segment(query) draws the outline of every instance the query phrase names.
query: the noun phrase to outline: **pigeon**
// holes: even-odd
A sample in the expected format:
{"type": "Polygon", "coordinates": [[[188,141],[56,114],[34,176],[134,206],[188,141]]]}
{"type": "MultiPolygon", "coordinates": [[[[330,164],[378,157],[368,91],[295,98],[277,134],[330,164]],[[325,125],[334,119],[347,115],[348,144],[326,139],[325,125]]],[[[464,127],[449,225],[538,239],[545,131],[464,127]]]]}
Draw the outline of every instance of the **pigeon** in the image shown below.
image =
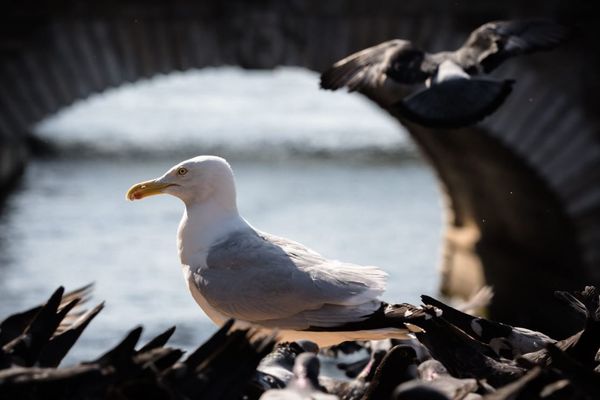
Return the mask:
{"type": "MultiPolygon", "coordinates": [[[[432,314],[432,318],[423,321],[420,327],[424,330],[415,334],[418,340],[427,347],[432,356],[443,364],[453,376],[460,378],[486,379],[489,384],[496,387],[506,384],[520,377],[525,373],[525,369],[517,365],[511,360],[499,359],[488,356],[487,345],[474,339],[452,324],[444,319],[443,315],[432,314]]],[[[424,312],[431,312],[428,308],[424,312]]]]}
{"type": "MultiPolygon", "coordinates": [[[[584,290],[575,292],[571,294],[567,292],[557,292],[558,297],[570,302],[571,307],[579,313],[583,313],[586,317],[583,329],[572,335],[555,343],[557,348],[565,352],[577,361],[590,369],[596,368],[598,361],[597,359],[600,346],[600,292],[595,286],[586,286],[584,290]]],[[[520,361],[534,364],[547,365],[551,362],[551,357],[547,347],[543,349],[522,355],[520,361]]]]}
{"type": "Polygon", "coordinates": [[[296,358],[293,370],[294,376],[285,389],[274,389],[266,391],[260,398],[262,400],[339,400],[338,396],[327,394],[319,382],[320,363],[316,355],[307,352],[299,355],[296,358]]]}
{"type": "Polygon", "coordinates": [[[284,388],[294,377],[293,369],[296,357],[300,354],[307,351],[301,345],[296,342],[281,342],[276,345],[273,351],[261,360],[258,366],[253,382],[254,385],[262,387],[264,391],[275,388],[284,388]]]}
{"type": "Polygon", "coordinates": [[[2,357],[0,357],[0,364],[7,365],[17,365],[25,367],[30,367],[35,365],[44,366],[57,366],[68,351],[74,344],[87,324],[99,313],[103,306],[99,305],[87,313],[82,315],[82,311],[76,309],[77,304],[86,300],[91,286],[87,286],[65,295],[63,287],[59,287],[51,296],[45,304],[28,311],[10,316],[2,322],[1,327],[4,337],[7,343],[2,346],[2,357]]]}
{"type": "Polygon", "coordinates": [[[408,40],[396,39],[384,42],[353,54],[337,62],[322,74],[320,84],[323,89],[336,90],[345,86],[350,91],[360,91],[404,118],[430,128],[453,129],[474,124],[497,110],[511,92],[514,79],[496,79],[485,76],[509,58],[538,51],[554,49],[568,37],[568,28],[547,19],[526,19],[489,22],[474,30],[463,45],[457,50],[428,53],[420,49],[408,40]]]}
{"type": "Polygon", "coordinates": [[[397,345],[390,350],[385,356],[377,368],[369,386],[363,398],[365,400],[373,400],[390,398],[396,387],[400,384],[416,378],[417,374],[417,354],[413,347],[404,345],[397,345]]]}
{"type": "MultiPolygon", "coordinates": [[[[356,400],[363,399],[368,388],[375,375],[377,370],[387,353],[387,351],[381,348],[373,349],[369,358],[361,371],[351,380],[343,380],[333,379],[329,377],[324,377],[320,378],[321,384],[326,388],[328,392],[336,395],[343,400],[356,400]]],[[[346,376],[348,376],[348,372],[346,369],[346,376]]]]}
{"type": "MultiPolygon", "coordinates": [[[[479,386],[476,379],[471,378],[463,379],[456,378],[450,375],[445,367],[437,360],[432,359],[421,363],[418,367],[418,373],[419,377],[422,381],[427,382],[429,386],[445,394],[448,398],[455,399],[462,399],[478,390],[479,386]]],[[[474,395],[470,398],[475,398],[474,395]]]]}
{"type": "Polygon", "coordinates": [[[502,323],[474,316],[464,313],[437,300],[424,294],[421,298],[423,303],[436,307],[442,310],[444,319],[479,341],[483,343],[488,344],[497,355],[505,358],[512,359],[520,355],[544,349],[547,344],[555,343],[555,340],[542,333],[524,328],[515,327],[502,323]]]}

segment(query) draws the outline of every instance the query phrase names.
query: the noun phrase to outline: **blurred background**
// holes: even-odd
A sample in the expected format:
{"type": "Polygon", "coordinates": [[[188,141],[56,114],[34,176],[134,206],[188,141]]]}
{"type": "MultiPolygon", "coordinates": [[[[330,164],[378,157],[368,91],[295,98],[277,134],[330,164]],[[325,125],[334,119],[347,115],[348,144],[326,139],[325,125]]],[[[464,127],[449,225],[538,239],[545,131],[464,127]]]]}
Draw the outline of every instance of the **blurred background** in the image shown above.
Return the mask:
{"type": "Polygon", "coordinates": [[[9,1],[1,18],[0,57],[0,191],[3,195],[0,217],[0,317],[42,301],[60,284],[70,289],[95,281],[95,300],[107,300],[107,308],[92,324],[69,357],[73,360],[95,355],[136,324],[143,324],[149,336],[173,324],[178,326],[173,343],[188,349],[207,337],[215,329],[189,295],[180,271],[174,238],[183,206],[174,198],[158,196],[136,204],[126,202],[124,194],[131,184],[160,175],[176,162],[201,154],[216,154],[228,158],[236,174],[240,212],[257,228],[302,242],[330,258],[380,266],[390,274],[386,301],[415,303],[421,293],[435,294],[445,285],[447,294],[468,294],[485,282],[497,286],[499,312],[536,324],[535,317],[512,314],[514,292],[536,299],[530,281],[518,283],[518,271],[531,267],[536,272],[545,269],[568,287],[598,280],[600,156],[596,113],[598,52],[583,52],[593,41],[595,25],[583,2],[522,2],[363,1],[156,1],[86,2],[82,1],[9,1]],[[473,163],[460,166],[361,95],[319,91],[319,72],[349,53],[391,38],[409,38],[431,51],[457,48],[473,28],[489,20],[540,15],[556,17],[579,29],[580,39],[550,59],[545,53],[500,70],[500,74],[521,78],[520,93],[487,126],[493,146],[474,144],[469,157],[450,146],[443,151],[473,163]],[[516,161],[503,156],[502,167],[513,173],[496,181],[484,172],[495,171],[487,149],[505,146],[516,161]],[[512,256],[495,263],[485,258],[489,243],[512,256]],[[443,174],[448,171],[467,181],[491,183],[496,189],[469,187],[443,174]],[[520,187],[526,187],[507,208],[525,211],[499,212],[507,204],[505,196],[520,187]],[[468,228],[466,245],[451,234],[468,228]],[[461,264],[458,284],[447,277],[461,264]],[[431,160],[441,180],[441,186],[426,160],[431,160]],[[539,217],[531,207],[549,212],[539,217]]]}
{"type": "Polygon", "coordinates": [[[0,220],[2,251],[0,311],[3,315],[41,301],[59,284],[74,288],[91,281],[96,283],[95,298],[107,300],[107,308],[90,327],[77,349],[91,352],[106,347],[134,324],[144,324],[149,335],[176,323],[175,343],[186,347],[195,345],[215,328],[189,295],[180,270],[174,237],[184,205],[168,195],[134,203],[125,201],[125,192],[133,183],[160,175],[176,162],[201,154],[215,154],[227,157],[236,173],[240,211],[258,229],[295,239],[330,257],[363,264],[379,265],[391,274],[389,301],[418,301],[418,294],[435,292],[442,216],[436,182],[397,123],[365,99],[341,93],[318,92],[318,74],[301,69],[283,68],[272,71],[247,71],[228,67],[175,73],[111,90],[81,101],[34,126],[35,135],[53,145],[54,156],[31,161],[17,189],[8,200],[0,220]],[[376,126],[377,135],[368,134],[376,126]]]}

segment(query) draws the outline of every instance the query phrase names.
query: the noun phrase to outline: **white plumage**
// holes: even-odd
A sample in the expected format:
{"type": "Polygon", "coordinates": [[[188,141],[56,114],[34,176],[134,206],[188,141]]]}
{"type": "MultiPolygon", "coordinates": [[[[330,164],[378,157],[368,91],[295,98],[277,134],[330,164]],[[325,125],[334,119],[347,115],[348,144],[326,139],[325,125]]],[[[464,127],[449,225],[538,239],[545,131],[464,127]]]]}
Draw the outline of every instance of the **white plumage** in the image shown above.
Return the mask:
{"type": "Polygon", "coordinates": [[[128,193],[128,198],[132,200],[160,193],[168,193],[181,199],[186,205],[178,232],[179,255],[189,289],[197,303],[215,323],[220,324],[232,317],[240,323],[258,324],[266,329],[278,328],[283,340],[310,339],[323,346],[351,339],[379,339],[393,334],[397,336],[404,331],[397,329],[339,332],[326,330],[345,324],[359,322],[367,318],[383,305],[379,297],[385,289],[386,273],[376,267],[355,265],[327,259],[299,243],[258,231],[239,215],[236,203],[236,194],[233,173],[225,159],[213,156],[199,156],[176,165],[159,178],[133,186],[128,193]]]}

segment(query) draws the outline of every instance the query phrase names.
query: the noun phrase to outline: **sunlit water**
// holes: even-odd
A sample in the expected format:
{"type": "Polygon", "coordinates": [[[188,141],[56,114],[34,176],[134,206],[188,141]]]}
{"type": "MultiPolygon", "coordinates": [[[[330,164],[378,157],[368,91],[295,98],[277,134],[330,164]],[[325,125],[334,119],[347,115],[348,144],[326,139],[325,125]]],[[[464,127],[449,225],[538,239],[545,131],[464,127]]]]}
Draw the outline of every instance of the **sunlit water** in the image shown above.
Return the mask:
{"type": "Polygon", "coordinates": [[[0,218],[0,317],[43,301],[59,284],[71,289],[92,281],[96,283],[94,301],[106,300],[106,307],[83,335],[68,361],[96,356],[137,324],[144,324],[147,336],[173,325],[178,325],[172,343],[189,349],[197,345],[215,330],[187,292],[180,270],[175,245],[175,235],[183,205],[174,197],[158,196],[134,203],[125,201],[125,191],[133,183],[160,175],[177,161],[197,154],[214,153],[228,157],[236,174],[239,206],[242,215],[259,229],[302,242],[326,256],[350,262],[380,266],[390,274],[386,300],[395,301],[417,301],[419,294],[436,291],[442,216],[437,185],[428,167],[414,156],[414,150],[399,126],[357,96],[316,91],[316,75],[300,70],[252,73],[228,69],[169,76],[95,97],[64,112],[38,126],[39,134],[55,140],[62,153],[58,158],[32,163],[16,193],[10,197],[0,218]]]}

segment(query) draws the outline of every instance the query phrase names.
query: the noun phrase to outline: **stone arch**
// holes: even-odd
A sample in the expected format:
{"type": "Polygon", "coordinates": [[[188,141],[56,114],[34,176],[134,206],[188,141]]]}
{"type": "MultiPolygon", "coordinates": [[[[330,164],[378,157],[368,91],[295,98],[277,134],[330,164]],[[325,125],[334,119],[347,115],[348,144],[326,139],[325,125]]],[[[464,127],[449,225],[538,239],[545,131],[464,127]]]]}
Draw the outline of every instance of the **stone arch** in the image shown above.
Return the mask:
{"type": "Polygon", "coordinates": [[[587,48],[599,32],[583,3],[567,4],[560,1],[504,2],[483,1],[461,6],[424,1],[404,2],[382,0],[376,8],[364,1],[319,2],[263,0],[259,2],[127,1],[92,5],[79,2],[47,0],[8,10],[3,18],[5,34],[0,49],[0,185],[5,185],[24,165],[28,153],[27,138],[34,123],[79,99],[111,87],[171,71],[225,65],[238,65],[248,68],[273,68],[279,65],[296,65],[319,71],[353,51],[395,37],[409,38],[429,50],[458,47],[472,27],[492,19],[547,14],[583,22],[581,39],[550,55],[542,54],[513,61],[497,73],[518,78],[518,83],[508,102],[494,116],[475,127],[450,133],[426,130],[402,120],[438,174],[447,195],[447,231],[442,269],[444,273],[444,292],[466,294],[484,280],[496,286],[498,297],[492,314],[510,322],[551,329],[543,315],[534,315],[549,299],[551,289],[574,288],[585,282],[600,284],[600,146],[596,116],[599,60],[587,48]],[[516,301],[524,297],[529,301],[526,307],[516,301]],[[542,273],[550,277],[532,282],[542,273]],[[588,85],[590,77],[595,78],[594,88],[588,85]]]}

